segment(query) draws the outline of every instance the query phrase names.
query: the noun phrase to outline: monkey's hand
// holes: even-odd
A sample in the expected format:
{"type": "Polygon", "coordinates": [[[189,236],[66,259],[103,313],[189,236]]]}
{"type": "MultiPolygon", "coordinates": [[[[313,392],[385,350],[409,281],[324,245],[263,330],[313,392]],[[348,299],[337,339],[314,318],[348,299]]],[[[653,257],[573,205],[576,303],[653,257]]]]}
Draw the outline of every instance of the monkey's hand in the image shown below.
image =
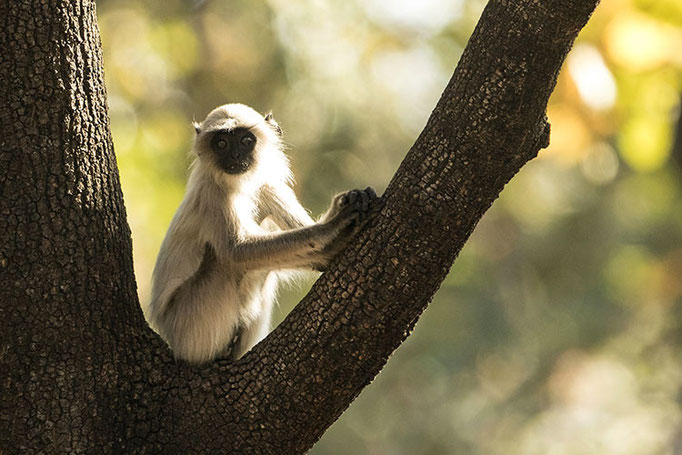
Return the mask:
{"type": "Polygon", "coordinates": [[[365,223],[371,210],[379,199],[373,188],[368,187],[364,190],[352,190],[336,195],[332,200],[331,206],[320,222],[333,224],[343,230],[350,228],[354,231],[365,223]]]}
{"type": "Polygon", "coordinates": [[[322,250],[324,261],[314,266],[317,271],[324,271],[329,260],[335,256],[346,246],[348,242],[360,229],[366,222],[371,214],[377,211],[383,205],[373,188],[369,187],[364,190],[352,190],[338,195],[333,198],[331,206],[328,212],[321,220],[322,223],[330,223],[336,225],[339,229],[336,236],[322,250]]]}

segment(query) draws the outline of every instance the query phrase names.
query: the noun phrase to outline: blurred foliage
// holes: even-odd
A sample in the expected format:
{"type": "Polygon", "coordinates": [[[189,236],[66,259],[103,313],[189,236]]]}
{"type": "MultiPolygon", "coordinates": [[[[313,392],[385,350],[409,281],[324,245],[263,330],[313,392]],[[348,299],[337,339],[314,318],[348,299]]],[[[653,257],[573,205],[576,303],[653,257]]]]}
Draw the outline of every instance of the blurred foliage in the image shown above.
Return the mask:
{"type": "MultiPolygon", "coordinates": [[[[677,137],[682,79],[682,2],[678,0],[603,0],[569,57],[547,111],[552,125],[551,146],[514,178],[479,226],[413,334],[377,378],[314,448],[313,454],[653,454],[678,453],[682,445],[680,408],[682,319],[682,140],[677,137]]],[[[101,0],[99,10],[113,134],[134,242],[134,256],[141,300],[146,301],[155,256],[169,222],[183,194],[193,130],[190,123],[224,102],[243,102],[263,111],[272,109],[285,130],[301,199],[317,215],[335,191],[371,185],[382,191],[419,132],[446,83],[485,3],[481,0],[352,1],[253,2],[101,0]]],[[[282,319],[311,283],[284,292],[278,317],[282,319]]]]}

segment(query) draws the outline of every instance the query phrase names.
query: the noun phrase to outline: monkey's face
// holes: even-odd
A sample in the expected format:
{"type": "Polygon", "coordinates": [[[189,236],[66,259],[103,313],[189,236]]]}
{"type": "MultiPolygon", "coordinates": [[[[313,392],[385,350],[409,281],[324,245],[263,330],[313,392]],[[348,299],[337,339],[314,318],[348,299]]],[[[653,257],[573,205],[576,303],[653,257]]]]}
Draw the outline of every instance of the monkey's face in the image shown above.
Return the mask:
{"type": "Polygon", "coordinates": [[[212,110],[203,122],[194,124],[196,135],[193,150],[209,172],[221,181],[229,183],[243,182],[245,178],[250,181],[275,179],[288,176],[289,168],[285,155],[281,151],[281,130],[270,114],[262,115],[248,106],[240,104],[226,104],[212,110]]]}
{"type": "Polygon", "coordinates": [[[229,174],[240,174],[248,171],[254,162],[254,150],[257,140],[256,136],[247,128],[240,127],[232,130],[220,130],[213,133],[210,144],[211,151],[215,154],[216,159],[216,163],[221,170],[229,174]]]}

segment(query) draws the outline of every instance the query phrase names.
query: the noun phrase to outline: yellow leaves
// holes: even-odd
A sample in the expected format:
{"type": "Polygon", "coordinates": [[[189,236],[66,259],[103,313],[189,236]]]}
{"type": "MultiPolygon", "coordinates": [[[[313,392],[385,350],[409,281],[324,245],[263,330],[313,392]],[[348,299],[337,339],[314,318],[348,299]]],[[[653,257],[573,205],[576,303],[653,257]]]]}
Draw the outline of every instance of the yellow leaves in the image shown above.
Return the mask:
{"type": "MultiPolygon", "coordinates": [[[[679,10],[679,2],[667,0],[655,3],[624,0],[615,0],[597,10],[596,17],[589,28],[591,44],[578,43],[568,56],[565,74],[561,77],[548,111],[552,129],[550,148],[540,155],[554,158],[563,165],[581,164],[584,174],[594,183],[610,181],[612,177],[604,178],[608,172],[601,176],[597,164],[602,161],[589,158],[598,143],[616,145],[618,155],[633,171],[650,172],[663,168],[671,152],[672,128],[679,96],[682,67],[682,29],[673,25],[679,22],[678,16],[661,12],[679,10]]],[[[610,157],[603,153],[593,158],[608,158],[606,162],[612,169],[610,157]]]]}
{"type": "Polygon", "coordinates": [[[678,75],[672,70],[664,70],[643,74],[629,75],[622,85],[624,95],[622,108],[624,112],[622,125],[619,130],[618,143],[621,156],[632,169],[641,172],[650,172],[661,168],[666,162],[671,151],[672,135],[672,127],[675,119],[673,115],[676,104],[679,98],[678,75]]]}
{"type": "Polygon", "coordinates": [[[620,133],[619,142],[621,156],[632,169],[642,172],[647,172],[659,169],[666,161],[670,153],[671,137],[670,124],[666,117],[639,115],[629,119],[623,126],[620,133]]]}
{"type": "Polygon", "coordinates": [[[647,70],[659,67],[676,59],[679,63],[680,46],[682,46],[682,32],[678,29],[665,24],[657,20],[639,13],[630,11],[622,14],[615,15],[604,32],[604,40],[609,57],[617,64],[632,70],[638,71],[647,70]]]}

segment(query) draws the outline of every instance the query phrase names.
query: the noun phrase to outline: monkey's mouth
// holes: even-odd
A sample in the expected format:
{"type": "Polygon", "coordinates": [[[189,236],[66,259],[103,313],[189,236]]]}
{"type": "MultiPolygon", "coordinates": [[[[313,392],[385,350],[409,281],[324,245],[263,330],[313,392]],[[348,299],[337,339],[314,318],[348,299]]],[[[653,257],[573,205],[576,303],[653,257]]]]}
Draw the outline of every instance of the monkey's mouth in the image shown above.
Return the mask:
{"type": "Polygon", "coordinates": [[[221,169],[226,173],[231,174],[240,174],[245,172],[249,170],[253,163],[253,157],[251,153],[246,156],[239,156],[235,157],[229,156],[219,156],[218,160],[218,164],[221,169]]]}

